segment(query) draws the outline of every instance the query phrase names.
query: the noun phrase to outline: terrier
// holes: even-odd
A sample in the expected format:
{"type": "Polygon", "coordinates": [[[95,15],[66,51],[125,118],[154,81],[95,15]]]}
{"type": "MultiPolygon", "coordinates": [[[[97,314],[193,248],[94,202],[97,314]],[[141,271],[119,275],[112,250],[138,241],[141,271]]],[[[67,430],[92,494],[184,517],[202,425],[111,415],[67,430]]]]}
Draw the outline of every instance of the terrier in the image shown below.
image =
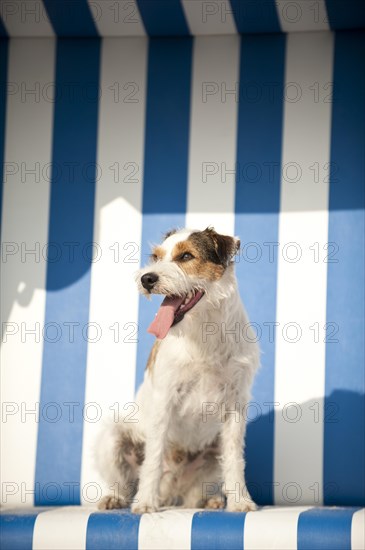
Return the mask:
{"type": "Polygon", "coordinates": [[[221,508],[226,505],[228,511],[254,511],[256,507],[245,485],[244,441],[246,428],[244,409],[250,401],[250,392],[255,372],[259,366],[260,355],[255,336],[240,298],[234,270],[235,257],[240,247],[239,238],[218,234],[212,227],[202,231],[185,229],[169,231],[160,245],[153,247],[150,264],[138,271],[136,279],[140,293],[148,297],[152,294],[159,294],[165,297],[148,331],[156,336],[147,364],[144,380],[136,396],[138,423],[118,422],[103,432],[97,447],[97,464],[103,476],[114,488],[114,494],[104,497],[99,504],[100,509],[131,507],[133,513],[155,512],[162,507],[177,505],[188,508],[221,508]]]}

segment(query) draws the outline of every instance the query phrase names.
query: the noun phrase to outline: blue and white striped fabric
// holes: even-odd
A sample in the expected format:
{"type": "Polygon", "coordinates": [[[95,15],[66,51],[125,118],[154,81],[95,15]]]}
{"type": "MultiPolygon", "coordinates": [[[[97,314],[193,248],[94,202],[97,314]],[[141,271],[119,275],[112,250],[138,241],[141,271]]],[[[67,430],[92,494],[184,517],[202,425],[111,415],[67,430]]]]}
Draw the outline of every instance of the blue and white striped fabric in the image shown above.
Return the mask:
{"type": "Polygon", "coordinates": [[[2,548],[9,550],[99,550],[214,550],[269,550],[273,549],[296,550],[363,550],[365,542],[365,509],[352,508],[265,507],[258,512],[242,513],[208,512],[193,510],[170,510],[138,517],[126,511],[119,511],[99,513],[85,507],[60,507],[51,509],[16,511],[11,511],[0,515],[2,548]]]}
{"type": "Polygon", "coordinates": [[[0,13],[2,21],[0,25],[0,35],[17,36],[54,36],[62,37],[159,36],[187,36],[227,34],[256,33],[356,29],[365,27],[365,12],[362,0],[317,0],[313,2],[305,0],[117,0],[0,0],[0,13]]]}
{"type": "Polygon", "coordinates": [[[364,259],[364,75],[361,69],[364,56],[364,34],[352,31],[237,37],[85,39],[13,39],[3,51],[2,80],[7,82],[0,137],[4,179],[2,198],[2,351],[2,503],[7,506],[95,504],[104,486],[93,465],[92,449],[103,420],[124,410],[133,417],[133,397],[142,379],[152,337],[145,332],[158,304],[138,298],[132,273],[147,259],[149,242],[158,241],[165,230],[175,225],[203,228],[211,223],[220,232],[240,235],[244,247],[236,265],[241,293],[261,343],[263,365],[255,382],[247,435],[247,478],[251,493],[260,505],[364,505],[364,328],[363,305],[364,259]]]}
{"type": "Polygon", "coordinates": [[[149,39],[27,39],[6,41],[0,78],[8,84],[0,118],[4,181],[2,197],[2,438],[2,503],[8,505],[63,505],[95,502],[103,485],[93,466],[92,447],[104,419],[124,410],[133,415],[133,396],[141,381],[153,338],[145,332],[158,304],[138,298],[132,273],[147,259],[149,245],[171,226],[214,227],[221,232],[240,235],[244,249],[236,264],[241,293],[263,350],[262,368],[255,382],[247,436],[247,478],[252,494],[260,504],[364,505],[364,328],[363,305],[364,259],[364,76],[361,70],[364,54],[364,33],[324,32],[281,35],[149,39]]]}

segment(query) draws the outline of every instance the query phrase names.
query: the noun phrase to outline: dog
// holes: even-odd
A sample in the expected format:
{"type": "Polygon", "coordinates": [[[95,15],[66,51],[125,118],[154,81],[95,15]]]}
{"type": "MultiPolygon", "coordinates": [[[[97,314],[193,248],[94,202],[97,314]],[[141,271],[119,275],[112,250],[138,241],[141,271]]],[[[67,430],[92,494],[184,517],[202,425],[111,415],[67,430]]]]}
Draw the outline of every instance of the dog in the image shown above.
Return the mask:
{"type": "Polygon", "coordinates": [[[250,389],[260,361],[260,352],[239,295],[234,269],[235,257],[241,245],[238,238],[219,234],[209,226],[204,231],[184,229],[169,231],[159,245],[153,248],[149,264],[137,272],[136,279],[139,291],[148,298],[155,293],[165,297],[148,331],[156,336],[148,361],[143,382],[136,397],[138,423],[122,421],[110,425],[102,434],[97,446],[96,462],[101,474],[113,488],[113,493],[103,497],[99,504],[100,509],[131,507],[133,513],[155,512],[162,507],[177,506],[189,508],[225,508],[229,511],[252,511],[257,508],[245,486],[244,436],[246,426],[244,408],[250,402],[250,389]]]}

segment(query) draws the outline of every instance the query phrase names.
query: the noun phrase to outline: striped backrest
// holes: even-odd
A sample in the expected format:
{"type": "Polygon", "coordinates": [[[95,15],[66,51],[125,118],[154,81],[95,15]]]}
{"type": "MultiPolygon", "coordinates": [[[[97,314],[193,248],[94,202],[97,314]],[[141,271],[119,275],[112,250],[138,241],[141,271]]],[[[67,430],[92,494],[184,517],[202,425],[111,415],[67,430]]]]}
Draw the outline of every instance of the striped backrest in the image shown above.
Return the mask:
{"type": "MultiPolygon", "coordinates": [[[[150,243],[158,241],[164,231],[174,226],[203,228],[212,224],[219,232],[241,236],[242,250],[236,264],[240,290],[262,349],[262,367],[256,379],[248,414],[247,455],[247,482],[258,503],[299,504],[364,504],[364,328],[363,301],[364,265],[364,73],[364,35],[357,31],[310,33],[151,38],[26,38],[3,41],[1,71],[2,90],[0,148],[3,161],[1,314],[2,322],[2,504],[10,505],[95,503],[103,484],[94,468],[91,451],[104,419],[123,412],[133,418],[135,389],[140,385],[153,338],[145,331],[157,308],[157,301],[148,302],[138,296],[132,274],[147,258],[150,243]]],[[[239,339],[245,337],[244,327],[233,327],[239,339]]]]}
{"type": "Polygon", "coordinates": [[[60,37],[163,36],[225,35],[241,33],[257,33],[315,31],[364,28],[365,24],[365,16],[362,0],[317,0],[313,2],[305,0],[117,0],[33,0],[0,0],[0,36],[51,36],[55,34],[60,37]]]}

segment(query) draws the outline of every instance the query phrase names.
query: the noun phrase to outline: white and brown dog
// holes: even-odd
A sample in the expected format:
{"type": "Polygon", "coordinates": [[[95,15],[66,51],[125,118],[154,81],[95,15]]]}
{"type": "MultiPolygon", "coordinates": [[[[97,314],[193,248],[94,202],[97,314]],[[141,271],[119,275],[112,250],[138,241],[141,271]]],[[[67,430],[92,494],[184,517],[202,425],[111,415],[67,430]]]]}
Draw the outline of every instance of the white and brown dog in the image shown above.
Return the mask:
{"type": "Polygon", "coordinates": [[[168,233],[162,243],[153,249],[150,264],[138,272],[137,281],[140,292],[148,297],[153,293],[166,296],[148,331],[157,337],[150,354],[144,379],[136,397],[138,423],[119,422],[103,432],[97,447],[97,464],[103,476],[114,488],[114,494],[103,498],[99,505],[101,509],[126,507],[130,505],[134,513],[154,512],[162,506],[180,505],[188,508],[200,507],[215,508],[227,506],[228,511],[248,511],[256,508],[246,488],[244,476],[245,464],[243,452],[246,422],[243,410],[250,400],[250,390],[255,372],[259,364],[259,350],[240,299],[234,269],[234,257],[241,244],[237,238],[218,234],[213,228],[202,231],[180,230],[168,233]],[[246,338],[242,337],[242,331],[232,330],[237,325],[245,330],[246,338]]]}

